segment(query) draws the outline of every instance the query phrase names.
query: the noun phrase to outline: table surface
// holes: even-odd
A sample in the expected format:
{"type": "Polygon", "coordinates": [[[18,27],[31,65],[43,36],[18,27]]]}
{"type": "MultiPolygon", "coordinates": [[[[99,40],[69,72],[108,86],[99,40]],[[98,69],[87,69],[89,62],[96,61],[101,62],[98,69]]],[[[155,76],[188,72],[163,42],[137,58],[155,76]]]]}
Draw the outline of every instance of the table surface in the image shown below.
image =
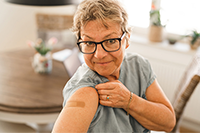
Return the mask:
{"type": "Polygon", "coordinates": [[[53,68],[51,74],[41,74],[35,73],[31,65],[31,60],[34,54],[34,49],[20,49],[20,50],[5,52],[0,53],[0,111],[19,113],[36,114],[51,113],[60,112],[62,108],[62,104],[63,100],[62,91],[65,85],[69,78],[62,62],[54,61],[53,59],[53,68]]]}

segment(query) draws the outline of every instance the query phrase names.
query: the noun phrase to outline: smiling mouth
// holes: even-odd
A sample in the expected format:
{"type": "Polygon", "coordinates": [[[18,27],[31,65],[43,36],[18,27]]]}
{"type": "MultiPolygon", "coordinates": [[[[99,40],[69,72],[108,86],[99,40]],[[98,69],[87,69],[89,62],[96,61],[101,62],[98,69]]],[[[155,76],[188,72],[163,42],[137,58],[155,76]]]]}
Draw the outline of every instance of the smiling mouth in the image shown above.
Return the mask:
{"type": "Polygon", "coordinates": [[[96,64],[101,65],[106,65],[112,62],[113,61],[109,61],[107,62],[95,62],[96,64]]]}

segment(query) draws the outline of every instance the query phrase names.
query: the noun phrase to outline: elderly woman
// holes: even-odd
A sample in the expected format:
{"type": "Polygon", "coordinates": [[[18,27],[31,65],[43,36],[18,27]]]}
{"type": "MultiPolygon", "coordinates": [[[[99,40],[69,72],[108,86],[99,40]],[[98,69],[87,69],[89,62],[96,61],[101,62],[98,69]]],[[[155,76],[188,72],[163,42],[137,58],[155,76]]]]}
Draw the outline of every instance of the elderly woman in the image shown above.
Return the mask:
{"type": "Polygon", "coordinates": [[[74,18],[74,25],[73,29],[78,39],[77,44],[84,57],[85,62],[68,82],[63,90],[64,100],[64,107],[57,120],[54,127],[53,132],[63,133],[68,132],[114,132],[150,132],[150,130],[171,131],[175,124],[175,116],[173,108],[158,83],[150,65],[147,59],[133,53],[126,53],[125,50],[129,47],[130,31],[127,22],[128,17],[126,12],[118,1],[114,0],[83,0],[81,4],[79,5],[74,18]]]}

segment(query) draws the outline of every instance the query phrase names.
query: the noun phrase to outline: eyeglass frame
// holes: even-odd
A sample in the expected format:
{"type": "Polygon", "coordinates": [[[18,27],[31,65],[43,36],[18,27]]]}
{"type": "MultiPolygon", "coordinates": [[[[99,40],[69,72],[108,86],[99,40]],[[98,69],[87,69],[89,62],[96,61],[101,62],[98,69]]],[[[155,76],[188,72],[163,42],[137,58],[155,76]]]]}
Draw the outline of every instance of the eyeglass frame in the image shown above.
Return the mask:
{"type": "Polygon", "coordinates": [[[97,49],[97,45],[100,44],[101,44],[102,48],[107,52],[113,52],[118,51],[121,47],[121,42],[124,37],[126,34],[126,32],[123,32],[122,36],[119,38],[112,38],[104,40],[100,42],[86,41],[77,42],[77,44],[79,48],[80,51],[84,54],[91,54],[95,53],[97,49]],[[110,40],[114,40],[112,39],[117,39],[119,42],[119,48],[117,50],[109,51],[104,48],[103,43],[104,42],[110,40]],[[81,44],[79,43],[84,43],[85,42],[91,42],[95,44],[95,50],[94,51],[90,53],[86,53],[82,51],[79,45],[81,44]]]}

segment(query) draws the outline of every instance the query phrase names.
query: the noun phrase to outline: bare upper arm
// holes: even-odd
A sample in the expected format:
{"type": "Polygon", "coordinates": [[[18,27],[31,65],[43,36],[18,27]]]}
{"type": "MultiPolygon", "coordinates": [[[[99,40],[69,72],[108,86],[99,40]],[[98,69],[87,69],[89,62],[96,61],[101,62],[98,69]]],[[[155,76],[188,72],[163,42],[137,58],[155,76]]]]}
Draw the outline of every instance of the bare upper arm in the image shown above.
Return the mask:
{"type": "Polygon", "coordinates": [[[98,105],[98,94],[94,88],[90,87],[85,87],[76,91],[67,101],[65,106],[61,112],[54,126],[53,132],[87,132],[87,131],[92,120],[96,112],[98,105]]]}

